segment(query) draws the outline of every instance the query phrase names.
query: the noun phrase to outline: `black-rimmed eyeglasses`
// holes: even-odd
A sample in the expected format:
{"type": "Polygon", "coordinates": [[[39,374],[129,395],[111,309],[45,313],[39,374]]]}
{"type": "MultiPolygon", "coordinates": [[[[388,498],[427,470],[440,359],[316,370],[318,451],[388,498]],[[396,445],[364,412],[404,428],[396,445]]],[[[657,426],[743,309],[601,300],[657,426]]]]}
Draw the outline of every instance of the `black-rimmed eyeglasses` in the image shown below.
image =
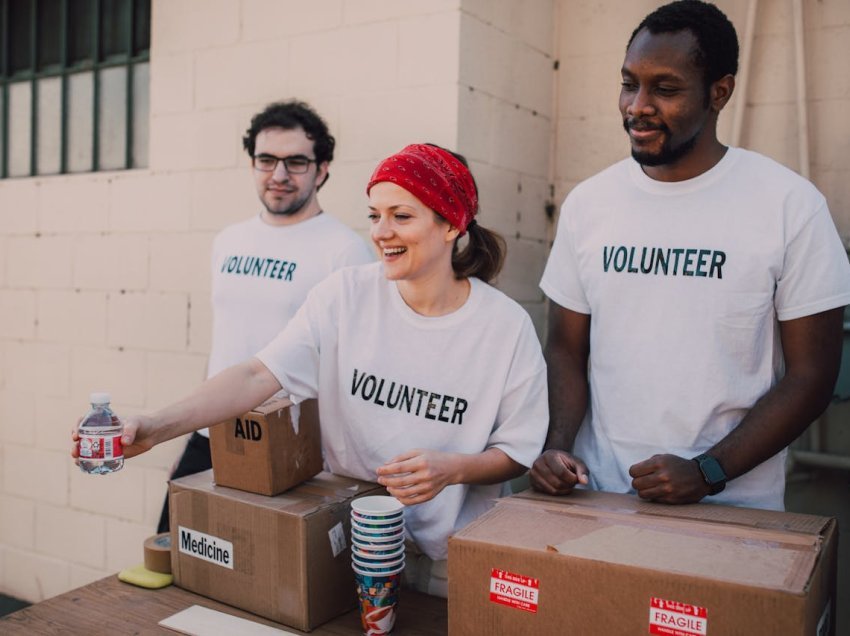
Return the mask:
{"type": "Polygon", "coordinates": [[[296,155],[284,157],[279,157],[267,154],[252,155],[252,164],[255,169],[264,172],[274,172],[279,162],[282,162],[287,172],[291,174],[302,174],[307,172],[311,163],[317,163],[317,159],[311,159],[302,155],[296,155]]]}

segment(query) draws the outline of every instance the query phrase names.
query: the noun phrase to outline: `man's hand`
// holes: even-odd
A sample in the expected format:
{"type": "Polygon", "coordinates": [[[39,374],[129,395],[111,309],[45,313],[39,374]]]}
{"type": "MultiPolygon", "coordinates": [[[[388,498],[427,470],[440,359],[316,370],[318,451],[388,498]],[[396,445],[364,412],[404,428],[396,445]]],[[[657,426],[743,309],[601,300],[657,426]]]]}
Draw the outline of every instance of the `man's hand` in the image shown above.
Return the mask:
{"type": "Polygon", "coordinates": [[[423,449],[415,449],[395,457],[377,469],[378,483],[386,487],[388,492],[402,503],[408,505],[423,503],[434,498],[447,486],[454,483],[460,459],[459,454],[423,449]]]}
{"type": "Polygon", "coordinates": [[[579,458],[563,450],[550,449],[541,454],[534,463],[530,473],[531,483],[534,488],[542,492],[553,495],[564,495],[570,493],[578,483],[587,485],[589,472],[584,462],[579,458]]]}
{"type": "Polygon", "coordinates": [[[660,454],[630,466],[629,473],[632,478],[632,486],[642,499],[669,504],[685,504],[698,502],[710,493],[710,488],[704,479],[698,465],[695,461],[670,454],[660,454]]]}

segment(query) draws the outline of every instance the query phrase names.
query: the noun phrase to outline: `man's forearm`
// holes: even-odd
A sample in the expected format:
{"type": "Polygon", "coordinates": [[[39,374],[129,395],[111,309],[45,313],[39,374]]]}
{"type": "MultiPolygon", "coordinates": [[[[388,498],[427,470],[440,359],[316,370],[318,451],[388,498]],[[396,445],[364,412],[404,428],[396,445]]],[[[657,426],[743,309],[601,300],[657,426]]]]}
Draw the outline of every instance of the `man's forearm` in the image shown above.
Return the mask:
{"type": "Polygon", "coordinates": [[[831,389],[824,395],[824,384],[812,378],[799,378],[786,376],[770,391],[761,398],[735,429],[708,451],[713,456],[719,461],[729,479],[741,476],[784,449],[806,429],[824,410],[831,395],[831,389]]]}
{"type": "Polygon", "coordinates": [[[547,356],[549,395],[550,422],[544,450],[555,449],[571,451],[577,434],[586,413],[589,393],[586,371],[582,373],[571,367],[569,363],[557,356],[547,356]]]}
{"type": "Polygon", "coordinates": [[[780,324],[780,328],[787,369],[785,376],[757,402],[736,428],[708,451],[718,460],[730,479],[744,474],[782,450],[801,434],[826,408],[831,398],[840,363],[842,335],[843,307],[780,324]]]}
{"type": "Polygon", "coordinates": [[[588,361],[590,350],[590,330],[591,316],[569,310],[552,302],[550,306],[548,337],[544,353],[547,365],[547,372],[550,418],[550,423],[544,450],[560,450],[571,451],[577,434],[587,410],[589,393],[588,380],[588,361]]]}

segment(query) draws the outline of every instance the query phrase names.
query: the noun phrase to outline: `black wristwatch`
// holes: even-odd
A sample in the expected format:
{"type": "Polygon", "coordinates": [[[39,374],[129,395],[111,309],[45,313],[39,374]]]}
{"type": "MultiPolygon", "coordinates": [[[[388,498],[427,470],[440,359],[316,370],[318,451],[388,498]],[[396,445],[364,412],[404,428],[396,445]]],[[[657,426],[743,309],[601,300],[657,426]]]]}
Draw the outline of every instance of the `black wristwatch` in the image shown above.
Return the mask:
{"type": "Polygon", "coordinates": [[[726,485],[727,478],[723,469],[717,459],[710,455],[705,453],[692,458],[697,464],[705,482],[710,488],[709,495],[714,495],[723,491],[726,485]]]}

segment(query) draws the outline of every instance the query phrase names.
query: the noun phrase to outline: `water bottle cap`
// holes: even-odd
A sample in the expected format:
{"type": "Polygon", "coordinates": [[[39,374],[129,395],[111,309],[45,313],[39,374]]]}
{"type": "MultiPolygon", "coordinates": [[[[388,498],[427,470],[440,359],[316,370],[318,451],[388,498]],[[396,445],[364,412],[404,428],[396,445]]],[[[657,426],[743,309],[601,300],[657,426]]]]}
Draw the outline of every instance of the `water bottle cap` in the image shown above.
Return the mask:
{"type": "Polygon", "coordinates": [[[90,394],[90,403],[93,404],[100,405],[109,404],[111,401],[111,395],[107,392],[94,392],[90,394]]]}

